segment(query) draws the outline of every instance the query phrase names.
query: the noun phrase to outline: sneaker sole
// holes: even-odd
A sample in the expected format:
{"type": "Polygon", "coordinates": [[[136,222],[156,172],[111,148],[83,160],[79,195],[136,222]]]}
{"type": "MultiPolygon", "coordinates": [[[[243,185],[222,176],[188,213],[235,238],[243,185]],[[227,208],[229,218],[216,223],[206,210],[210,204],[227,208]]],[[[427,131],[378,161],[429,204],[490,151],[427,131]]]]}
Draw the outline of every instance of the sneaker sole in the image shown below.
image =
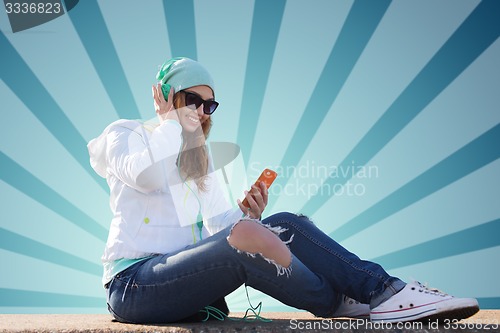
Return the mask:
{"type": "Polygon", "coordinates": [[[371,321],[376,322],[395,322],[418,321],[431,321],[448,319],[446,320],[459,320],[467,318],[473,315],[479,311],[479,307],[477,301],[472,299],[462,299],[462,302],[456,302],[456,299],[452,299],[453,303],[449,304],[450,302],[445,301],[428,305],[418,308],[407,309],[407,310],[382,313],[372,313],[370,317],[371,321]]]}
{"type": "Polygon", "coordinates": [[[424,320],[429,322],[434,321],[440,322],[446,320],[453,321],[457,321],[468,318],[479,312],[479,306],[470,306],[472,307],[463,308],[452,310],[450,310],[438,313],[425,317],[417,320],[422,321],[424,320]]]}

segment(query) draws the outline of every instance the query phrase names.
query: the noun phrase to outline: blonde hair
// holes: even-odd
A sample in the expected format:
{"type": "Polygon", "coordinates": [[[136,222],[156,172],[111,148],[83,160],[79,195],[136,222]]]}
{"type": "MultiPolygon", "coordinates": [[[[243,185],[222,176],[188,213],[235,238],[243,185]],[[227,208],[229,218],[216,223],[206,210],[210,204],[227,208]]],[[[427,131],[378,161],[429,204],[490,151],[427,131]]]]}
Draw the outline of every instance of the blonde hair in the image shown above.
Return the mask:
{"type": "MultiPolygon", "coordinates": [[[[205,141],[209,134],[212,124],[212,120],[210,116],[206,121],[201,124],[203,135],[196,131],[192,133],[185,131],[182,132],[183,141],[183,145],[177,161],[177,165],[186,180],[193,179],[198,187],[199,190],[203,192],[207,190],[206,183],[205,183],[208,170],[209,161],[208,160],[208,152],[205,141]]],[[[175,109],[179,109],[185,106],[185,93],[177,92],[174,96],[173,104],[175,109]]]]}

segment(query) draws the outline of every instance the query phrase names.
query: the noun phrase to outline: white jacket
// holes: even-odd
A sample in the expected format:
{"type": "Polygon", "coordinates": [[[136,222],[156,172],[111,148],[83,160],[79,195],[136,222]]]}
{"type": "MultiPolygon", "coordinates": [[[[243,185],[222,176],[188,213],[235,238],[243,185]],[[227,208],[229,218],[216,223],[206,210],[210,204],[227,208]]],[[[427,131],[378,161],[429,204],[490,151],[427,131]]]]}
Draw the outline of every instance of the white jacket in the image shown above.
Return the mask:
{"type": "Polygon", "coordinates": [[[91,165],[100,176],[105,177],[110,188],[110,205],[113,215],[105,250],[101,260],[105,263],[124,258],[139,258],[154,254],[166,254],[183,248],[193,243],[194,235],[199,241],[199,230],[194,224],[200,211],[204,224],[203,233],[204,237],[213,234],[238,221],[243,214],[238,207],[232,209],[224,196],[215,173],[210,173],[207,178],[207,192],[199,192],[194,181],[182,182],[176,163],[182,144],[181,126],[177,121],[167,120],[150,132],[139,121],[119,120],[109,125],[100,136],[89,142],[88,147],[91,165]]]}

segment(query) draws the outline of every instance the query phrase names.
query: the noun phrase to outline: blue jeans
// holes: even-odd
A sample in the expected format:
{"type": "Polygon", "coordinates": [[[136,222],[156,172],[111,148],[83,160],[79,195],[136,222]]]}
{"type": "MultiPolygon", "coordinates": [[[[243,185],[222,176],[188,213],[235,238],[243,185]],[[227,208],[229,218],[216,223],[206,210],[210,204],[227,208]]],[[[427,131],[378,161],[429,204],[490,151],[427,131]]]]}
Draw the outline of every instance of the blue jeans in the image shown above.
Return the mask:
{"type": "Polygon", "coordinates": [[[252,256],[237,250],[226,241],[233,228],[227,228],[214,235],[175,253],[159,255],[133,265],[113,278],[107,288],[108,308],[118,321],[136,323],[165,323],[177,321],[190,316],[245,284],[262,292],[290,306],[308,311],[317,316],[331,317],[339,306],[342,295],[346,295],[363,303],[368,303],[373,308],[395,294],[405,286],[404,282],[390,275],[378,264],[362,260],[348,251],[315,226],[307,217],[288,213],[279,213],[264,219],[261,223],[277,234],[282,240],[287,242],[292,254],[292,262],[290,267],[284,268],[258,255],[252,256]]]}

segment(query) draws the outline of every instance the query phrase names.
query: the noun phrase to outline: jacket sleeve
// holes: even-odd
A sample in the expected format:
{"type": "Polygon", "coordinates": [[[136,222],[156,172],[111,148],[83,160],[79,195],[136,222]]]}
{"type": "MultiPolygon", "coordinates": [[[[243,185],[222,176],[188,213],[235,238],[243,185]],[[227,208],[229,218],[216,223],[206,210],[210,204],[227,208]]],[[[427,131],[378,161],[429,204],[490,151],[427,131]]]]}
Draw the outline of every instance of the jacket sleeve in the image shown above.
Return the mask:
{"type": "Polygon", "coordinates": [[[110,128],[106,138],[106,160],[107,172],[113,175],[129,186],[139,191],[146,193],[160,189],[166,185],[166,173],[176,167],[176,161],[182,145],[181,127],[179,123],[173,120],[169,120],[164,122],[159,126],[155,128],[149,138],[143,126],[138,123],[137,127],[132,129],[128,126],[122,126],[118,125],[110,128]]]}

